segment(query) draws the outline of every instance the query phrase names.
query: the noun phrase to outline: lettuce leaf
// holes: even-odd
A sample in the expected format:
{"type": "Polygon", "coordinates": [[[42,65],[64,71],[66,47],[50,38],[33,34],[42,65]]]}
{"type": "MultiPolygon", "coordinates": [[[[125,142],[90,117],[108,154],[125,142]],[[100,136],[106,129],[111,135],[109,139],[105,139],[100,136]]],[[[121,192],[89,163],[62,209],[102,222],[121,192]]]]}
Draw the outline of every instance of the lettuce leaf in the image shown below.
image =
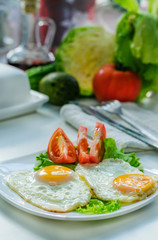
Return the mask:
{"type": "Polygon", "coordinates": [[[121,205],[120,206],[119,200],[114,201],[114,200],[107,202],[108,201],[103,201],[98,199],[92,198],[89,203],[89,204],[85,205],[87,206],[77,208],[75,211],[80,213],[89,214],[98,214],[109,213],[117,210],[120,209],[121,205]]]}
{"type": "Polygon", "coordinates": [[[118,4],[122,7],[128,10],[129,11],[136,11],[134,12],[138,11],[139,7],[139,5],[137,1],[138,0],[114,0],[114,2],[118,4]]]}
{"type": "Polygon", "coordinates": [[[154,15],[158,16],[158,1],[156,0],[148,0],[148,12],[152,13],[154,15]]]}
{"type": "MultiPolygon", "coordinates": [[[[38,171],[38,170],[47,166],[58,165],[60,164],[57,164],[51,161],[48,157],[47,152],[46,153],[42,154],[44,153],[40,153],[39,156],[36,156],[36,166],[34,167],[34,171],[38,171]]],[[[74,163],[72,164],[61,164],[59,165],[67,167],[69,168],[73,170],[74,170],[77,164],[78,163],[74,163]]]]}
{"type": "Polygon", "coordinates": [[[113,158],[121,159],[125,161],[126,162],[128,162],[131,166],[135,167],[139,167],[140,170],[142,170],[140,166],[142,164],[138,161],[141,160],[135,156],[135,153],[133,153],[125,154],[123,149],[119,149],[117,148],[115,140],[111,138],[107,138],[104,140],[105,146],[105,150],[104,159],[113,158]]]}
{"type": "Polygon", "coordinates": [[[138,16],[137,15],[136,19],[133,24],[134,30],[133,38],[131,44],[131,46],[132,54],[135,58],[140,59],[141,62],[145,64],[158,64],[158,43],[157,45],[158,39],[158,20],[155,18],[150,14],[142,14],[138,16]]]}
{"type": "Polygon", "coordinates": [[[132,38],[132,34],[134,30],[133,25],[134,20],[135,22],[136,15],[135,13],[127,12],[128,13],[124,14],[120,21],[118,22],[116,32],[116,42],[114,60],[116,68],[118,66],[123,70],[129,69],[136,72],[138,71],[138,68],[137,63],[135,58],[132,54],[131,45],[132,38]]]}
{"type": "Polygon", "coordinates": [[[114,60],[116,67],[121,70],[126,70],[128,69],[138,73],[142,80],[142,86],[140,94],[138,99],[139,101],[144,98],[148,90],[153,90],[158,93],[158,43],[157,45],[158,39],[158,18],[155,18],[152,14],[131,12],[128,12],[123,15],[117,26],[116,37],[116,43],[114,60]]]}

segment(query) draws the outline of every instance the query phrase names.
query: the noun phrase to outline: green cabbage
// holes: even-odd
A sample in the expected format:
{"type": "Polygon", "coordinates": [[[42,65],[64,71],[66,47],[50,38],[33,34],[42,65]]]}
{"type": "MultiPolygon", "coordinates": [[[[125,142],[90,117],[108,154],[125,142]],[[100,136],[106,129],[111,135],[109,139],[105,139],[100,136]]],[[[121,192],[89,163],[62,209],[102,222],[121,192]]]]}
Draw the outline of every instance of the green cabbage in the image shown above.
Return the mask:
{"type": "Polygon", "coordinates": [[[80,94],[83,96],[89,96],[93,94],[92,82],[95,74],[100,67],[105,64],[109,63],[113,61],[114,50],[114,46],[115,42],[114,35],[106,32],[102,27],[98,26],[87,26],[85,27],[74,28],[70,30],[65,38],[61,43],[56,53],[56,69],[59,71],[63,71],[73,76],[77,79],[80,89],[80,94]]]}

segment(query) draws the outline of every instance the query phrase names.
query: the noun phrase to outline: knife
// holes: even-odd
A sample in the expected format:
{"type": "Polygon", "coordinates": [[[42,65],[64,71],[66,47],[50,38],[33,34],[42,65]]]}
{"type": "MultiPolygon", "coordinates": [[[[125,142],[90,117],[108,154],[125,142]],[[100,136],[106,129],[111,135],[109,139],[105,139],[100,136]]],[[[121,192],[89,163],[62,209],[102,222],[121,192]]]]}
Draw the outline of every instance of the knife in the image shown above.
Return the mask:
{"type": "Polygon", "coordinates": [[[93,106],[87,106],[79,103],[80,104],[76,104],[79,105],[83,111],[89,114],[94,116],[104,122],[110,123],[108,124],[112,126],[113,126],[118,129],[134,137],[150,146],[158,150],[158,141],[150,137],[135,131],[129,128],[128,128],[121,124],[116,122],[116,121],[106,116],[92,107],[93,106]]]}

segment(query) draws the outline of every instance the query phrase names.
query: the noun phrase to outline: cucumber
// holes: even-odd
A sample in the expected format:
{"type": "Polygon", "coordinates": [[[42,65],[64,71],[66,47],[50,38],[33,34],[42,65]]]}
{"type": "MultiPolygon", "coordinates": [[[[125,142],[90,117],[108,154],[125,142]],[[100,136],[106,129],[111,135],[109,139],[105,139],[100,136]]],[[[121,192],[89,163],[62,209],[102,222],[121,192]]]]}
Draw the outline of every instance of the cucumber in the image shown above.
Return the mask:
{"type": "Polygon", "coordinates": [[[52,64],[42,65],[44,66],[33,67],[27,70],[26,72],[28,76],[30,84],[31,89],[34,90],[38,91],[39,89],[39,83],[41,79],[49,73],[51,73],[55,71],[56,67],[55,63],[50,63],[52,64]]]}

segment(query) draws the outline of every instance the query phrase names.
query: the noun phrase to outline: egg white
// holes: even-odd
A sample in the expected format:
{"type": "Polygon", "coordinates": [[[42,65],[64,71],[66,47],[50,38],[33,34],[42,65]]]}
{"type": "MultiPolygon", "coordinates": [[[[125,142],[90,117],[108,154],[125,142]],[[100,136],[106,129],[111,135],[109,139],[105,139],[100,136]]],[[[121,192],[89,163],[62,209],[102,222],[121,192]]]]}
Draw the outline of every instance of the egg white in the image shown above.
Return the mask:
{"type": "Polygon", "coordinates": [[[133,167],[128,163],[121,159],[108,159],[104,160],[100,163],[96,165],[82,165],[78,164],[75,170],[78,173],[83,177],[84,177],[87,182],[93,191],[94,192],[94,196],[102,200],[110,201],[111,200],[115,200],[119,199],[121,203],[122,202],[125,203],[129,203],[141,200],[145,198],[149,195],[156,191],[158,187],[157,180],[154,180],[155,184],[151,190],[150,188],[148,192],[134,193],[128,193],[124,194],[120,191],[114,188],[113,185],[113,180],[117,177],[121,175],[128,174],[143,174],[140,170],[134,167],[133,167]]]}
{"type": "Polygon", "coordinates": [[[81,179],[77,173],[74,173],[73,180],[60,185],[51,186],[46,183],[37,181],[35,178],[35,173],[32,171],[25,171],[21,172],[16,172],[11,174],[6,177],[6,182],[8,186],[18,194],[26,201],[38,207],[48,211],[59,212],[66,212],[74,210],[78,207],[86,205],[90,201],[91,195],[91,191],[89,187],[85,182],[85,181],[81,179]]]}

